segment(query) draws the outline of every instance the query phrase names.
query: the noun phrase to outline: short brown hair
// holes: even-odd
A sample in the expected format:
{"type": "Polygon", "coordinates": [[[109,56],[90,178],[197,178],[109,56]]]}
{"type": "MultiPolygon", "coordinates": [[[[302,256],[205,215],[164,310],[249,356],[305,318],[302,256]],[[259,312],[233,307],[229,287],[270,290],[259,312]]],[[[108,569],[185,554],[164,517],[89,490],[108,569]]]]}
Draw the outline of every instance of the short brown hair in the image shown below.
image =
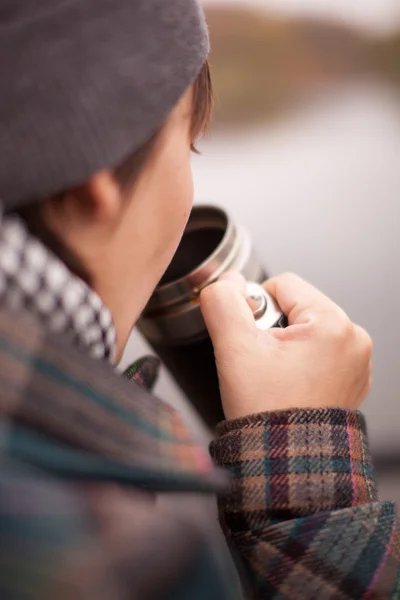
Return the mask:
{"type": "MultiPolygon", "coordinates": [[[[38,238],[76,274],[90,284],[90,276],[85,267],[71,249],[67,248],[59,238],[48,226],[44,218],[39,200],[15,211],[24,221],[32,235],[38,238]]],[[[212,85],[209,65],[206,61],[193,85],[193,108],[191,130],[192,136],[192,150],[197,152],[195,144],[198,139],[207,129],[210,122],[213,102],[212,85]]],[[[162,126],[143,146],[129,157],[119,166],[114,171],[116,179],[122,190],[128,190],[133,186],[151,153],[162,128],[162,126]]],[[[54,201],[60,200],[65,195],[65,191],[54,196],[54,201]]]]}
{"type": "MultiPolygon", "coordinates": [[[[197,152],[195,144],[198,139],[207,129],[210,123],[213,103],[212,84],[209,64],[206,60],[193,86],[193,108],[191,130],[192,146],[192,150],[197,152]]],[[[152,151],[160,131],[160,128],[142,147],[116,168],[115,173],[116,178],[122,189],[129,189],[134,183],[152,151]]]]}

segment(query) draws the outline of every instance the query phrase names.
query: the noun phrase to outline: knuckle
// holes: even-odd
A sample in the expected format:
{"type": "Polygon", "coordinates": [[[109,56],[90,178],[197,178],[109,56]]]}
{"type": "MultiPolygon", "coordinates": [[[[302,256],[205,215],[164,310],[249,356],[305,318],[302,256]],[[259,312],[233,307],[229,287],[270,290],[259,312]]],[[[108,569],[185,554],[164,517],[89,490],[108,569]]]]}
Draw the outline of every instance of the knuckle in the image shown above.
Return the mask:
{"type": "Polygon", "coordinates": [[[360,348],[363,354],[367,360],[371,359],[373,352],[373,342],[371,337],[366,330],[358,326],[355,325],[358,338],[360,342],[360,348]]]}
{"type": "Polygon", "coordinates": [[[337,341],[346,343],[353,340],[354,332],[354,327],[351,321],[343,311],[339,310],[334,320],[335,324],[333,328],[333,336],[337,341]]]}
{"type": "Polygon", "coordinates": [[[371,357],[373,353],[373,343],[372,339],[368,333],[364,330],[364,346],[365,352],[368,357],[371,357]]]}
{"type": "Polygon", "coordinates": [[[347,340],[353,339],[354,335],[354,326],[350,319],[348,317],[344,317],[342,325],[343,335],[347,340]]]}

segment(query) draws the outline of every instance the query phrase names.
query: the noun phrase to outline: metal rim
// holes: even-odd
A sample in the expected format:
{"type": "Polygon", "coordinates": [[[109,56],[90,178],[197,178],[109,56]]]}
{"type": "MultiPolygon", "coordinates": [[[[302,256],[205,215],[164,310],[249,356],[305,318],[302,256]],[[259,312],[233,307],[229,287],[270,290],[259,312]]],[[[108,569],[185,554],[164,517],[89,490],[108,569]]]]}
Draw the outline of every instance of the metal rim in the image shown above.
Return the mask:
{"type": "Polygon", "coordinates": [[[185,233],[208,227],[213,227],[224,231],[221,241],[212,253],[194,269],[186,275],[160,286],[156,289],[145,310],[145,316],[156,314],[159,308],[187,301],[220,276],[235,259],[236,255],[239,251],[236,228],[226,212],[222,209],[209,205],[198,205],[193,208],[185,233]]]}

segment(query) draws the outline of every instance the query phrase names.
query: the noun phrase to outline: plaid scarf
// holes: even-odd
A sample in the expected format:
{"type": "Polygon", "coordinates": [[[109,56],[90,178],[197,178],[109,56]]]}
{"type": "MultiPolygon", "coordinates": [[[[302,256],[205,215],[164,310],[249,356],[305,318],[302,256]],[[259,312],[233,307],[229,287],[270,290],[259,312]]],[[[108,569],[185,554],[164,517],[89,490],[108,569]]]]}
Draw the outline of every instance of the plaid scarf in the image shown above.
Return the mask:
{"type": "Polygon", "coordinates": [[[114,361],[116,346],[116,334],[111,315],[98,295],[83,281],[72,273],[58,258],[37,239],[29,234],[25,225],[17,216],[5,216],[0,206],[0,307],[15,311],[26,311],[38,318],[44,326],[52,332],[64,334],[70,338],[71,342],[81,347],[87,348],[92,357],[114,361]]]}

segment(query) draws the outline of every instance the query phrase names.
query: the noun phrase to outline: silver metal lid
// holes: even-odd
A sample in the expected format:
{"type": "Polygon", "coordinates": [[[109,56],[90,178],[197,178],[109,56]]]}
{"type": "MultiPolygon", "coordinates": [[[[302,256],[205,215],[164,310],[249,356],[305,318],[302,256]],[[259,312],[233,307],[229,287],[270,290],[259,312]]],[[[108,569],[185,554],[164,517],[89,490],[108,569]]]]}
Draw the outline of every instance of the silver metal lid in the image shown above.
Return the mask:
{"type": "Polygon", "coordinates": [[[275,326],[282,318],[283,314],[274,298],[260,285],[256,283],[250,282],[246,284],[246,295],[249,300],[249,303],[253,311],[253,315],[255,319],[256,327],[264,332],[275,326]]]}
{"type": "Polygon", "coordinates": [[[184,343],[202,335],[208,335],[200,309],[199,297],[202,289],[219,278],[225,271],[232,270],[242,273],[247,280],[258,281],[265,279],[264,271],[253,251],[250,237],[243,228],[235,224],[225,211],[216,207],[206,205],[194,207],[177,253],[165,275],[149,302],[138,323],[139,330],[152,343],[184,343]]]}
{"type": "MultiPolygon", "coordinates": [[[[188,301],[210,283],[217,280],[222,273],[228,270],[238,253],[241,240],[236,227],[223,210],[215,207],[205,205],[195,207],[191,214],[180,246],[171,264],[179,260],[179,253],[184,252],[182,244],[187,236],[195,232],[205,232],[212,230],[220,233],[220,243],[211,252],[206,254],[199,264],[193,265],[193,268],[176,279],[168,280],[168,269],[145,309],[145,315],[149,316],[153,312],[173,304],[188,301]]],[[[198,248],[200,257],[202,249],[198,248]]]]}

